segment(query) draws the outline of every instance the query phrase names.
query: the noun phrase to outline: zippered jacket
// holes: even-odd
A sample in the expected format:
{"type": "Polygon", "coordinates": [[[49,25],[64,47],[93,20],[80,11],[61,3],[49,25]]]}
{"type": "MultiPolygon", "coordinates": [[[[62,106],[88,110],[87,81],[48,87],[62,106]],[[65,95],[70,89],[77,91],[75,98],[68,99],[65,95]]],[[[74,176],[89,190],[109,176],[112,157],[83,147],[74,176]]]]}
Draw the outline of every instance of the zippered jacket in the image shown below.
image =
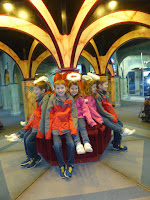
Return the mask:
{"type": "Polygon", "coordinates": [[[70,94],[66,92],[66,99],[64,103],[62,100],[60,100],[57,94],[52,94],[49,100],[46,112],[45,123],[45,137],[46,139],[50,139],[51,138],[51,134],[58,134],[62,135],[70,131],[71,135],[76,135],[77,133],[78,121],[78,117],[77,110],[75,102],[73,98],[70,94]]]}
{"type": "Polygon", "coordinates": [[[92,119],[91,114],[87,105],[85,102],[85,99],[83,97],[79,97],[76,101],[77,110],[78,116],[78,118],[85,118],[88,124],[93,127],[94,126],[96,125],[96,122],[92,119]]]}
{"type": "Polygon", "coordinates": [[[98,93],[96,95],[96,99],[95,97],[97,107],[100,114],[105,117],[114,122],[117,122],[118,117],[117,116],[110,101],[110,100],[107,95],[102,92],[103,91],[97,90],[98,93]]]}
{"type": "Polygon", "coordinates": [[[33,131],[34,129],[34,132],[38,132],[37,133],[36,137],[39,138],[44,138],[45,128],[45,115],[48,102],[49,98],[50,98],[51,92],[46,92],[44,96],[40,97],[37,101],[36,99],[36,105],[37,105],[33,112],[32,116],[30,117],[29,121],[25,127],[24,128],[25,130],[29,130],[33,131]]]}
{"type": "Polygon", "coordinates": [[[85,100],[86,98],[88,100],[87,104],[90,112],[91,114],[92,119],[93,119],[100,124],[104,123],[103,122],[103,120],[97,109],[95,98],[92,96],[85,96],[85,100]]]}

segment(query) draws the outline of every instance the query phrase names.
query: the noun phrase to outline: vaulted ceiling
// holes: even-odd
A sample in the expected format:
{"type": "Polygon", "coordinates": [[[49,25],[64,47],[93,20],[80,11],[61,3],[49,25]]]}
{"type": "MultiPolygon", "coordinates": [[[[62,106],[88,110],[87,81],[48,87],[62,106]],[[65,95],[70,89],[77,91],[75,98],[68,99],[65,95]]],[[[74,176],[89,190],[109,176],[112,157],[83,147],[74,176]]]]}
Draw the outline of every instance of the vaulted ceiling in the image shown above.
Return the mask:
{"type": "Polygon", "coordinates": [[[30,64],[38,58],[43,53],[48,50],[57,62],[59,68],[63,68],[67,65],[75,67],[73,63],[77,63],[79,57],[83,51],[95,58],[99,59],[98,56],[105,56],[114,43],[123,37],[123,41],[123,42],[116,45],[116,49],[114,50],[120,51],[120,56],[123,60],[124,56],[121,53],[122,50],[133,45],[133,42],[127,43],[133,39],[135,45],[141,44],[142,40],[140,39],[149,39],[150,37],[149,31],[150,21],[150,0],[120,0],[116,1],[116,7],[110,7],[110,0],[42,0],[0,0],[0,50],[7,53],[11,50],[18,56],[20,60],[28,60],[30,56],[30,64]],[[7,3],[11,3],[14,9],[8,10],[3,6],[7,3]],[[40,42],[34,46],[31,56],[30,53],[31,47],[36,38],[35,40],[40,42]],[[69,49],[71,47],[70,54],[66,56],[65,51],[69,49]],[[80,45],[83,41],[84,38],[85,43],[82,48],[80,45]],[[88,37],[86,30],[88,31],[92,38],[88,37]],[[67,43],[74,43],[73,48],[67,43]],[[97,25],[100,28],[93,33],[94,29],[97,29],[97,25]],[[135,32],[137,36],[129,34],[135,32]],[[71,37],[75,33],[75,40],[71,37]],[[127,34],[128,36],[126,40],[124,38],[127,34]],[[138,14],[142,16],[140,20],[138,14]],[[65,57],[69,57],[70,56],[69,61],[65,57]],[[79,30],[75,30],[77,26],[79,30]],[[67,41],[65,37],[69,38],[67,41]],[[66,45],[68,48],[64,49],[66,45]],[[76,54],[76,48],[78,52],[76,54]],[[77,59],[74,59],[75,55],[77,59]]]}

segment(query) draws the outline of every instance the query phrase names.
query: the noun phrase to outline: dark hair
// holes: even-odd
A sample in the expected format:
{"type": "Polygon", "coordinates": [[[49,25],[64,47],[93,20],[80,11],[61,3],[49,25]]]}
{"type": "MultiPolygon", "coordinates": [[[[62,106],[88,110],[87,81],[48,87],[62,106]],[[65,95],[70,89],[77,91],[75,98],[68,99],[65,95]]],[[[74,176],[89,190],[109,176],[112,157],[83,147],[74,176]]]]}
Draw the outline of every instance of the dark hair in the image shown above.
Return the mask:
{"type": "Polygon", "coordinates": [[[35,84],[33,85],[38,87],[42,90],[43,89],[45,89],[45,92],[49,92],[47,91],[53,92],[53,90],[51,84],[48,82],[42,81],[40,81],[35,84]]]}
{"type": "Polygon", "coordinates": [[[102,85],[108,81],[104,81],[98,80],[96,81],[97,89],[99,84],[102,85]]]}

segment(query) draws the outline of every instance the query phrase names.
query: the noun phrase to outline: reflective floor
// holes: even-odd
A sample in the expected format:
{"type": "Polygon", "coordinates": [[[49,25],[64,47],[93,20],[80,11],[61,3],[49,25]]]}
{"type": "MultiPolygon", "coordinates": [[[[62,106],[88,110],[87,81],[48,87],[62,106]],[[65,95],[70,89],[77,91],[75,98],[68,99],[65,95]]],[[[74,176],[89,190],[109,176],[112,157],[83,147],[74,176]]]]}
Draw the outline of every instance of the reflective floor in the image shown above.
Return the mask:
{"type": "Polygon", "coordinates": [[[122,139],[122,144],[129,146],[127,152],[117,152],[112,150],[111,142],[108,146],[100,160],[97,162],[81,164],[76,164],[74,167],[74,172],[71,180],[63,179],[59,178],[59,170],[57,166],[50,166],[44,159],[36,168],[32,169],[21,168],[20,165],[21,161],[25,159],[23,143],[8,143],[4,137],[5,134],[13,132],[20,129],[19,121],[23,120],[22,115],[18,117],[13,117],[6,111],[0,111],[0,118],[6,126],[4,130],[0,134],[0,199],[5,200],[13,199],[32,200],[54,199],[67,200],[73,200],[77,199],[84,200],[123,200],[133,199],[144,200],[150,200],[150,128],[150,124],[145,122],[140,122],[137,116],[141,107],[141,103],[123,102],[122,107],[120,108],[114,108],[119,117],[124,123],[124,127],[136,129],[136,133],[132,136],[127,136],[122,139]]]}

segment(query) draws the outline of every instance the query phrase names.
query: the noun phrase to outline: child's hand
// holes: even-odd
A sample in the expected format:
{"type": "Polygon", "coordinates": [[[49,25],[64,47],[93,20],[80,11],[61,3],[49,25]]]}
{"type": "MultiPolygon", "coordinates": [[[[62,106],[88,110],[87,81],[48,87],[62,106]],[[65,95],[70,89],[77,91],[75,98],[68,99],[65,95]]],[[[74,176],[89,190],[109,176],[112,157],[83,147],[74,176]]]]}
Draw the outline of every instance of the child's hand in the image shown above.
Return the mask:
{"type": "Polygon", "coordinates": [[[93,123],[90,124],[90,127],[93,127],[97,125],[94,121],[93,123]]]}
{"type": "Polygon", "coordinates": [[[93,124],[91,125],[89,126],[91,127],[95,127],[97,125],[93,124]]]}
{"type": "Polygon", "coordinates": [[[117,123],[118,121],[116,117],[113,117],[113,118],[112,122],[117,123]]]}
{"type": "Polygon", "coordinates": [[[84,99],[86,104],[87,102],[88,104],[88,99],[84,99]]]}

